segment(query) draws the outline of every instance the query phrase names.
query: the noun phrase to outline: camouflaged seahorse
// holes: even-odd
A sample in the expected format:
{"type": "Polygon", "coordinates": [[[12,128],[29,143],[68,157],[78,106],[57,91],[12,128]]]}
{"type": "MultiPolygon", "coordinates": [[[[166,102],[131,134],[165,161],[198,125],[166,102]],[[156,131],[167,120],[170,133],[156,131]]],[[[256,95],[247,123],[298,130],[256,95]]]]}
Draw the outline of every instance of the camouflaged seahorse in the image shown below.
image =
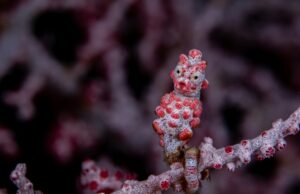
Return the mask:
{"type": "MultiPolygon", "coordinates": [[[[155,131],[160,137],[160,145],[163,147],[166,161],[170,164],[177,162],[183,162],[184,160],[188,161],[184,155],[187,143],[193,135],[193,129],[198,127],[200,123],[200,116],[202,112],[202,105],[199,99],[201,89],[206,89],[208,86],[208,82],[205,78],[206,61],[201,59],[202,53],[198,50],[194,49],[189,51],[189,56],[182,54],[179,57],[179,61],[175,69],[171,73],[171,78],[173,79],[174,89],[171,93],[166,94],[162,97],[160,105],[155,108],[156,115],[160,118],[153,120],[153,127],[155,131]]],[[[190,179],[187,176],[186,179],[190,179]]]]}

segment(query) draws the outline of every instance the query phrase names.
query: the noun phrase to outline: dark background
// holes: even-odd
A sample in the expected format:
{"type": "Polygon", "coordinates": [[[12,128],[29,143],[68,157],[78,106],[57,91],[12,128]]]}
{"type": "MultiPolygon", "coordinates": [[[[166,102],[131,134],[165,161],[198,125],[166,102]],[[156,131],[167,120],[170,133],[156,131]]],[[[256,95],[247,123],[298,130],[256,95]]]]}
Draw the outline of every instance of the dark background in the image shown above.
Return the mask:
{"type": "MultiPolygon", "coordinates": [[[[189,49],[196,48],[203,52],[203,57],[208,63],[207,78],[211,85],[201,96],[204,106],[201,127],[195,133],[192,143],[199,145],[204,136],[212,137],[217,147],[235,143],[245,138],[253,138],[263,130],[270,128],[272,122],[279,118],[286,118],[300,105],[300,2],[295,0],[282,1],[278,0],[247,1],[235,0],[218,0],[212,1],[191,0],[187,1],[173,0],[144,0],[140,1],[128,0],[81,0],[39,0],[1,0],[0,6],[0,124],[3,130],[11,134],[11,142],[0,144],[0,188],[7,188],[8,193],[15,193],[16,189],[9,179],[9,175],[18,162],[26,162],[28,170],[27,177],[34,183],[35,187],[48,194],[67,193],[81,193],[78,187],[81,161],[87,158],[98,159],[107,158],[122,168],[137,173],[140,181],[152,173],[156,174],[166,169],[156,135],[152,130],[151,123],[155,117],[153,112],[163,94],[172,90],[172,84],[168,73],[176,65],[179,53],[187,53],[189,49]],[[64,126],[67,121],[73,124],[66,131],[64,126]]],[[[300,141],[298,136],[288,138],[288,147],[273,158],[259,162],[255,162],[232,173],[224,170],[212,173],[212,181],[203,183],[202,193],[211,194],[222,193],[295,194],[300,192],[300,141]]]]}

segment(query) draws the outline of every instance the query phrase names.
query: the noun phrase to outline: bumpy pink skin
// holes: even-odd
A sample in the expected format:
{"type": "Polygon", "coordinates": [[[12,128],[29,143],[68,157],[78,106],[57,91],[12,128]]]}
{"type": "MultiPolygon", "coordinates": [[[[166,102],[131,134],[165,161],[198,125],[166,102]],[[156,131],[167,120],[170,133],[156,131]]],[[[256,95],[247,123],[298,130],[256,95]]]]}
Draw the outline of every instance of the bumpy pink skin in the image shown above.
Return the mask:
{"type": "Polygon", "coordinates": [[[206,62],[201,59],[202,55],[201,51],[194,49],[193,49],[189,51],[189,55],[187,56],[183,54],[180,55],[178,64],[175,69],[171,72],[171,77],[173,80],[175,93],[180,96],[180,95],[188,97],[195,97],[199,98],[200,96],[200,91],[202,88],[206,88],[207,82],[207,80],[205,80],[205,76],[206,62]]]}
{"type": "MultiPolygon", "coordinates": [[[[165,157],[168,163],[171,164],[175,162],[180,162],[184,147],[191,138],[193,134],[193,129],[198,127],[200,123],[200,116],[202,112],[202,105],[199,99],[200,97],[200,92],[202,88],[207,88],[208,82],[205,77],[206,62],[201,59],[202,55],[201,51],[195,49],[191,49],[188,56],[181,54],[179,57],[179,61],[176,67],[171,73],[171,78],[173,79],[174,91],[163,96],[160,105],[155,109],[156,114],[159,118],[153,121],[153,127],[155,131],[160,137],[160,144],[164,149],[165,157]]],[[[192,192],[197,191],[199,186],[197,168],[197,158],[190,156],[186,161],[186,166],[185,177],[187,184],[186,189],[192,192]]],[[[182,187],[179,182],[176,187],[176,191],[181,191],[182,187]]]]}
{"type": "Polygon", "coordinates": [[[202,54],[199,50],[194,49],[190,51],[188,56],[182,54],[180,55],[178,64],[175,69],[171,73],[171,78],[173,79],[174,87],[174,91],[163,96],[160,104],[156,109],[156,114],[159,118],[153,121],[153,127],[155,131],[160,137],[160,144],[164,149],[165,154],[167,158],[178,154],[186,144],[193,134],[192,129],[198,127],[200,123],[200,117],[202,110],[202,106],[199,99],[200,95],[200,90],[203,88],[207,88],[208,84],[207,80],[205,80],[205,75],[206,61],[201,60],[202,54]]]}

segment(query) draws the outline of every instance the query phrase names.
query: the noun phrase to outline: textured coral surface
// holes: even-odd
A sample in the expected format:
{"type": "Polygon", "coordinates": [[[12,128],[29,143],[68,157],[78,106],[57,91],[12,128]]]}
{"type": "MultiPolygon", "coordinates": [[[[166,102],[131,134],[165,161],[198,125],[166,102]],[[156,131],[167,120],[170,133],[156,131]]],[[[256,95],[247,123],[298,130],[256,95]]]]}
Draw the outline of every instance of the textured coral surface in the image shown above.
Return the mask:
{"type": "MultiPolygon", "coordinates": [[[[192,0],[188,1],[172,0],[161,1],[157,0],[17,0],[13,1],[5,0],[0,2],[0,182],[0,193],[16,193],[16,188],[9,179],[10,174],[15,168],[17,163],[27,163],[26,177],[34,184],[34,188],[48,194],[67,193],[82,193],[79,179],[81,172],[81,163],[88,158],[96,160],[106,158],[125,172],[136,173],[138,180],[144,180],[151,174],[159,174],[169,169],[164,160],[158,137],[153,131],[151,124],[156,117],[153,113],[163,94],[171,92],[174,87],[168,73],[177,65],[179,53],[185,53],[191,48],[200,49],[204,54],[204,59],[208,62],[206,77],[210,83],[209,88],[201,93],[203,111],[201,115],[201,127],[194,129],[190,145],[200,145],[205,136],[212,137],[216,148],[238,143],[243,139],[252,139],[271,126],[272,122],[279,118],[285,119],[300,105],[300,68],[299,64],[300,44],[300,2],[295,0],[282,1],[278,0],[249,1],[227,0],[192,0]]],[[[210,172],[212,181],[204,181],[200,192],[208,194],[231,193],[296,194],[300,193],[300,174],[299,135],[288,138],[287,148],[273,157],[262,161],[256,161],[231,173],[222,170],[210,172]]],[[[162,188],[168,188],[168,177],[163,177],[161,184],[162,188]]],[[[266,148],[260,151],[267,154],[274,153],[266,148]]],[[[231,153],[231,148],[227,147],[226,152],[231,153]]],[[[115,178],[115,169],[110,171],[115,178]]]]}

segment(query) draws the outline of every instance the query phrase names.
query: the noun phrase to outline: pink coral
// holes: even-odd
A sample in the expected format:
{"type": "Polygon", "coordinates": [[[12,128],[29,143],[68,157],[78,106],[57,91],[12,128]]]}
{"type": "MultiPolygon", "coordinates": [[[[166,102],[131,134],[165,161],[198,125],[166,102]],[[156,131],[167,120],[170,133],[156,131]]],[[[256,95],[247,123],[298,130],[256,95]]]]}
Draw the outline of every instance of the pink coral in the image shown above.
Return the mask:
{"type": "Polygon", "coordinates": [[[35,191],[33,187],[33,185],[29,179],[25,176],[26,174],[26,164],[20,163],[21,164],[17,164],[16,168],[12,172],[10,176],[10,178],[12,181],[18,188],[17,194],[42,194],[42,192],[40,191],[35,191]]]}
{"type": "Polygon", "coordinates": [[[116,190],[121,189],[122,186],[125,180],[131,180],[136,178],[136,175],[123,171],[112,164],[112,162],[104,158],[102,158],[102,159],[97,165],[95,161],[89,159],[84,161],[82,164],[81,175],[81,179],[80,181],[81,185],[81,189],[85,194],[92,193],[97,193],[102,192],[109,193],[116,190]]]}
{"type": "MultiPolygon", "coordinates": [[[[177,61],[177,55],[191,47],[200,48],[209,64],[206,70],[210,83],[210,89],[200,93],[204,111],[201,115],[201,130],[193,130],[193,137],[189,141],[191,145],[199,145],[204,136],[210,136],[217,148],[254,137],[267,127],[274,118],[284,118],[299,105],[300,74],[299,57],[300,46],[299,29],[300,13],[298,9],[300,1],[283,1],[277,0],[255,1],[198,1],[122,0],[110,1],[58,0],[19,0],[13,1],[5,0],[0,3],[0,91],[2,98],[0,110],[1,126],[7,127],[18,148],[19,158],[11,158],[5,151],[1,149],[1,180],[7,179],[11,165],[17,159],[23,159],[30,167],[30,175],[38,177],[41,171],[35,160],[40,164],[48,164],[45,177],[35,184],[49,194],[59,192],[54,188],[60,188],[60,193],[76,193],[76,174],[79,162],[88,157],[94,157],[105,154],[127,168],[135,167],[142,180],[150,174],[157,174],[166,170],[156,134],[152,132],[150,123],[155,119],[152,112],[163,94],[171,91],[172,81],[166,76],[177,61]],[[60,121],[61,116],[74,118],[78,121],[86,123],[101,134],[99,139],[89,135],[89,142],[99,143],[96,147],[74,142],[82,142],[80,138],[61,138],[53,126],[60,121]],[[46,141],[49,136],[57,138],[58,145],[67,145],[72,147],[72,152],[60,152],[60,158],[67,158],[66,163],[57,163],[57,155],[51,149],[47,149],[54,141],[46,141]],[[138,164],[131,163],[138,160],[138,164]]],[[[289,139],[288,149],[263,162],[254,162],[235,173],[214,172],[213,181],[206,183],[200,191],[207,194],[230,193],[263,193],[268,194],[299,193],[300,170],[298,172],[300,162],[297,137],[289,139]]],[[[256,156],[263,160],[262,152],[271,157],[274,149],[268,141],[256,156]]],[[[286,144],[279,139],[275,149],[282,149],[286,144]]],[[[233,147],[229,146],[223,151],[234,154],[233,147]]],[[[1,182],[3,187],[10,189],[8,182],[1,182]]],[[[185,132],[181,139],[188,138],[191,134],[185,132]]],[[[180,190],[181,184],[175,184],[176,189],[180,190]]],[[[7,142],[3,135],[3,144],[7,142]]]]}

